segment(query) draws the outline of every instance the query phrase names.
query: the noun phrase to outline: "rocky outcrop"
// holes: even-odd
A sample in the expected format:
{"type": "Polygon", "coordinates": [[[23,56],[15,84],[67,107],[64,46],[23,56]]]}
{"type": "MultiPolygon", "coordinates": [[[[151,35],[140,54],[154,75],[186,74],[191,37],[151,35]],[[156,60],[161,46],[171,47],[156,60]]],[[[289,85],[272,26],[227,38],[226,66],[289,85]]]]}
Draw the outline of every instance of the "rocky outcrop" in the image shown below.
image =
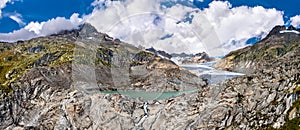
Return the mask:
{"type": "Polygon", "coordinates": [[[245,48],[238,50],[232,52],[227,55],[215,65],[216,68],[226,70],[238,72],[243,73],[250,73],[260,68],[270,68],[272,65],[274,61],[283,56],[287,53],[293,51],[300,46],[300,35],[295,33],[281,33],[281,31],[294,29],[290,26],[287,30],[284,26],[275,26],[271,31],[264,39],[257,43],[252,46],[249,46],[245,48]]]}
{"type": "MultiPolygon", "coordinates": [[[[211,124],[212,128],[216,128],[245,129],[269,129],[273,128],[292,129],[299,129],[300,118],[299,117],[299,86],[299,74],[300,67],[298,63],[300,54],[292,52],[277,60],[272,66],[272,68],[266,69],[259,69],[250,74],[237,78],[226,81],[222,84],[207,87],[207,92],[200,93],[205,96],[198,95],[201,99],[205,99],[209,97],[214,97],[214,100],[207,101],[203,101],[203,104],[215,104],[213,107],[206,111],[207,115],[218,115],[216,119],[207,119],[208,124],[211,124]],[[218,110],[215,114],[213,110],[218,110]],[[216,122],[210,122],[212,121],[218,121],[216,122]]],[[[206,109],[206,105],[202,105],[206,109]]],[[[300,48],[297,49],[298,52],[299,52],[300,48]]]]}

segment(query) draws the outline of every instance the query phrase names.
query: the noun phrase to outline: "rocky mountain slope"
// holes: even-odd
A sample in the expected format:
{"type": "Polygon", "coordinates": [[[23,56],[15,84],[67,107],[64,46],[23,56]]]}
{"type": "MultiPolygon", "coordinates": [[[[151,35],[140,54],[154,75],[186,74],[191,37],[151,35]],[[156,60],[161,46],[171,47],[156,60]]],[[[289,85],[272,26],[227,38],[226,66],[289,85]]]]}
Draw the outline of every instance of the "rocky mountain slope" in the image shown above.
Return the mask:
{"type": "Polygon", "coordinates": [[[300,29],[297,30],[293,27],[292,26],[286,29],[286,27],[282,26],[275,26],[270,32],[264,39],[257,43],[252,46],[249,46],[245,48],[234,51],[225,56],[222,60],[215,65],[216,68],[243,73],[250,73],[260,68],[268,68],[272,67],[273,62],[287,54],[288,52],[292,52],[292,51],[296,53],[295,51],[300,45],[300,34],[294,33],[300,31],[300,29]]]}
{"type": "Polygon", "coordinates": [[[164,81],[166,87],[160,89],[177,90],[182,88],[174,82],[181,82],[180,86],[188,86],[193,87],[202,86],[206,85],[203,81],[184,69],[177,66],[172,61],[161,58],[151,53],[143,51],[131,45],[113,39],[105,34],[99,33],[91,26],[89,24],[85,24],[80,30],[66,31],[56,35],[38,38],[27,41],[22,41],[15,43],[0,43],[1,48],[0,53],[0,67],[1,71],[0,76],[1,89],[6,92],[10,92],[12,83],[21,78],[29,71],[41,67],[55,67],[63,65],[72,67],[72,80],[81,81],[87,81],[92,78],[94,78],[97,84],[101,84],[100,89],[110,90],[123,89],[155,90],[160,88],[149,85],[152,80],[167,79],[164,81]],[[94,71],[94,76],[90,71],[94,71]],[[191,78],[195,80],[186,80],[191,78]],[[170,75],[178,75],[172,77],[170,75]]]}
{"type": "MultiPolygon", "coordinates": [[[[252,70],[251,74],[225,81],[219,84],[205,87],[205,82],[169,61],[137,49],[127,44],[114,40],[106,35],[95,32],[92,27],[87,26],[78,33],[74,31],[53,36],[35,39],[21,43],[12,44],[2,43],[5,49],[1,51],[2,60],[9,60],[1,63],[15,69],[15,72],[7,74],[11,69],[3,74],[3,79],[8,78],[3,86],[0,102],[0,129],[130,129],[272,129],[276,128],[283,129],[299,129],[300,119],[300,101],[299,97],[300,89],[300,64],[300,50],[299,46],[287,51],[280,57],[272,59],[272,64],[258,61],[263,67],[252,70]],[[186,84],[190,88],[198,88],[197,91],[165,99],[148,100],[148,108],[143,107],[145,100],[141,98],[133,98],[127,95],[99,93],[96,89],[100,91],[120,89],[146,90],[182,90],[186,84]],[[128,73],[123,74],[125,66],[130,66],[128,76],[131,84],[129,86],[126,77],[128,73]],[[73,44],[77,37],[76,43],[92,44],[89,49],[81,44],[73,44]],[[10,59],[3,52],[12,51],[10,59]],[[89,53],[95,51],[100,53],[94,56],[89,53]],[[111,52],[120,52],[115,54],[111,58],[111,52]],[[101,43],[101,45],[91,46],[95,43],[101,43]],[[114,76],[121,81],[113,80],[114,76]],[[66,45],[75,46],[71,49],[66,45]],[[125,54],[130,57],[124,59],[125,54]],[[88,61],[94,58],[93,62],[88,61]],[[118,77],[117,73],[123,76],[118,77]],[[125,49],[129,52],[124,53],[125,49]],[[50,49],[47,45],[51,45],[50,49]]],[[[262,48],[266,45],[257,44],[256,46],[262,48]]],[[[253,52],[245,51],[245,55],[253,52]]],[[[277,41],[269,40],[270,44],[277,41]]]]}
{"type": "MultiPolygon", "coordinates": [[[[0,81],[1,85],[0,90],[0,109],[1,113],[0,120],[1,120],[0,129],[3,129],[9,126],[41,126],[53,129],[57,122],[45,125],[40,121],[51,120],[55,118],[44,116],[51,113],[52,106],[56,108],[59,107],[58,111],[60,111],[60,105],[64,97],[60,94],[68,94],[77,91],[85,95],[110,92],[111,91],[138,91],[161,92],[168,91],[172,92],[199,89],[206,86],[206,82],[200,78],[170,61],[162,58],[153,54],[142,50],[101,33],[97,32],[95,28],[88,24],[84,24],[79,30],[65,31],[55,35],[33,39],[28,41],[20,41],[16,43],[0,43],[1,48],[0,53],[0,81]]],[[[54,114],[63,114],[58,112],[54,114]]]]}

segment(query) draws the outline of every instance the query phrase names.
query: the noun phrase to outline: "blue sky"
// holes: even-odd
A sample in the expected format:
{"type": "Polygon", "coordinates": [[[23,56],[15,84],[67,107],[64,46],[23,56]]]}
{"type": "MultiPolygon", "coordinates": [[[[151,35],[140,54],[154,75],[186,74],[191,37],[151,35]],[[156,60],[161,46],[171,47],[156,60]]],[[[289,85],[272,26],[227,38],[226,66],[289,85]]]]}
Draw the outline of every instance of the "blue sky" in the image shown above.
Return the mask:
{"type": "Polygon", "coordinates": [[[74,13],[79,13],[80,15],[89,14],[93,9],[92,5],[90,4],[94,1],[92,0],[25,0],[21,1],[17,1],[12,3],[8,3],[5,8],[2,9],[2,14],[3,12],[4,16],[0,21],[0,32],[3,33],[12,32],[13,30],[17,30],[21,28],[22,26],[7,16],[17,13],[22,15],[22,20],[26,23],[28,23],[32,21],[43,22],[41,21],[46,21],[52,18],[61,17],[68,17],[68,18],[74,13]]]}
{"type": "Polygon", "coordinates": [[[74,29],[84,22],[88,22],[95,26],[98,31],[106,33],[113,37],[117,38],[137,46],[154,47],[171,53],[176,52],[196,53],[205,51],[214,56],[224,55],[230,51],[250,45],[264,37],[276,25],[293,25],[300,28],[300,19],[299,0],[290,0],[286,1],[280,0],[235,0],[223,1],[201,0],[117,0],[112,1],[108,0],[0,0],[0,41],[11,42],[19,40],[27,40],[35,37],[44,36],[60,32],[62,30],[74,29]]]}

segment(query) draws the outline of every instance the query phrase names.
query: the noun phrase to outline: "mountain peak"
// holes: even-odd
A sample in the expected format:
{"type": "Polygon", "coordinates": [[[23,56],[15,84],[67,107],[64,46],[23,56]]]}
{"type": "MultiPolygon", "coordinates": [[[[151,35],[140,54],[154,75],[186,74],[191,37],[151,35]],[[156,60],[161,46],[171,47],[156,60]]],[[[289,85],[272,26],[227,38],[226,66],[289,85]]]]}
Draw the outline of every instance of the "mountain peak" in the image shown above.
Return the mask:
{"type": "Polygon", "coordinates": [[[273,35],[278,35],[287,33],[290,34],[292,33],[296,34],[300,34],[300,29],[297,29],[293,26],[292,25],[288,27],[286,27],[282,25],[278,25],[276,26],[271,30],[267,36],[267,38],[273,35]]]}
{"type": "Polygon", "coordinates": [[[99,33],[96,28],[89,23],[85,23],[79,26],[79,28],[80,32],[86,34],[92,34],[99,33]]]}
{"type": "Polygon", "coordinates": [[[280,31],[285,30],[286,30],[286,27],[284,26],[278,25],[274,27],[273,28],[269,33],[267,36],[268,37],[272,35],[275,35],[280,33],[280,31]]]}
{"type": "Polygon", "coordinates": [[[296,28],[292,25],[288,27],[287,26],[287,30],[296,30],[296,28]]]}

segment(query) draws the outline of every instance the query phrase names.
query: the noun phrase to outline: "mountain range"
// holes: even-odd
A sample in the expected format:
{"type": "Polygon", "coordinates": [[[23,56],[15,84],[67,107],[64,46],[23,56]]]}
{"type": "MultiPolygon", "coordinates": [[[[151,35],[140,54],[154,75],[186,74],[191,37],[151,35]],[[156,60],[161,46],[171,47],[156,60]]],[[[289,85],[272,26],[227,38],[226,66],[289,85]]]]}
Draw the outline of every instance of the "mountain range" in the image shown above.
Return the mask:
{"type": "Polygon", "coordinates": [[[282,26],[275,26],[267,37],[252,46],[231,52],[215,64],[216,68],[247,74],[246,75],[230,79],[217,84],[208,85],[206,80],[199,77],[169,60],[149,51],[143,50],[99,32],[89,24],[84,24],[78,30],[63,31],[58,34],[14,43],[0,43],[0,81],[1,85],[0,98],[0,129],[142,129],[299,129],[300,119],[300,102],[299,98],[300,88],[300,63],[300,35],[294,32],[300,31],[291,27],[287,29],[282,26]],[[141,92],[140,99],[127,93],[132,91],[137,93],[141,92]],[[164,93],[172,95],[162,99],[164,93]],[[183,93],[175,95],[178,91],[183,93]],[[149,104],[145,108],[145,102],[149,104]],[[147,94],[151,95],[146,98],[147,94]]]}

